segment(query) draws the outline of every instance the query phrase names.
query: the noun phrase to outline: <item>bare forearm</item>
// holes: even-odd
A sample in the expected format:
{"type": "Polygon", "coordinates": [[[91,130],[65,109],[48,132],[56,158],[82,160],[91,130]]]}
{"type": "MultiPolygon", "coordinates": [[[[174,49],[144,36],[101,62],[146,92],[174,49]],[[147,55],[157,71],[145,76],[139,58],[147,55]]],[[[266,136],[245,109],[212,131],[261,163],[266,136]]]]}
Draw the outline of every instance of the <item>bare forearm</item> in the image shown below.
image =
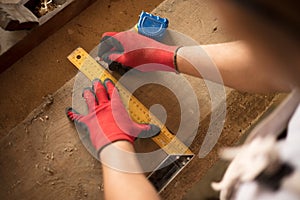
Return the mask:
{"type": "MultiPolygon", "coordinates": [[[[264,92],[289,91],[289,86],[285,82],[281,80],[280,74],[271,70],[272,66],[268,67],[262,66],[263,61],[258,58],[254,57],[248,45],[241,41],[227,43],[210,45],[204,45],[200,47],[183,47],[179,49],[177,60],[178,70],[183,73],[203,78],[217,82],[221,82],[213,69],[217,68],[222,78],[224,85],[234,88],[241,91],[253,92],[257,92],[259,93],[264,92]]],[[[263,64],[272,65],[276,63],[265,63],[263,64]]]]}
{"type": "Polygon", "coordinates": [[[104,181],[105,195],[106,199],[114,200],[125,199],[138,200],[142,199],[151,200],[158,200],[159,197],[153,186],[151,184],[142,173],[137,172],[142,170],[140,170],[140,166],[138,162],[134,156],[124,156],[119,153],[116,149],[117,148],[120,150],[125,151],[129,153],[134,153],[134,149],[132,145],[128,142],[124,141],[118,141],[106,147],[102,151],[100,156],[103,164],[103,171],[104,181]],[[109,166],[111,162],[118,163],[114,166],[109,166]],[[114,162],[111,158],[116,159],[114,162]],[[130,166],[127,165],[130,164],[130,166]]]}

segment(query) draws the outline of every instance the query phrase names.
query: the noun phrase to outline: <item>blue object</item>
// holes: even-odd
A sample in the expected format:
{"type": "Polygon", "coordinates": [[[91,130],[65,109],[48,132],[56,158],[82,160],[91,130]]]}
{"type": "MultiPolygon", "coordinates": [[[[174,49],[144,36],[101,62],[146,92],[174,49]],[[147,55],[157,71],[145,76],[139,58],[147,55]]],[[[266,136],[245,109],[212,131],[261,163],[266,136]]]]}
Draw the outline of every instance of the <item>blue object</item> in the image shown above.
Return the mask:
{"type": "Polygon", "coordinates": [[[149,13],[142,11],[140,15],[140,17],[137,26],[138,33],[142,34],[143,35],[154,39],[160,41],[163,37],[165,33],[169,23],[167,18],[162,18],[158,16],[153,15],[149,13]]]}

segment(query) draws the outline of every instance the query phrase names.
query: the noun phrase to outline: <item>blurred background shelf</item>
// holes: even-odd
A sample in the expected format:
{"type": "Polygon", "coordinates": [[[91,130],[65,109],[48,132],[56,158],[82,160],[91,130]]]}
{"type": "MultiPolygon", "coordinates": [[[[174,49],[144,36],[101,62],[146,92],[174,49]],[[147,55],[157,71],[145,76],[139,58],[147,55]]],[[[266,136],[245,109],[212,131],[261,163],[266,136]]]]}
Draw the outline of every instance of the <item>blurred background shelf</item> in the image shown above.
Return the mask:
{"type": "Polygon", "coordinates": [[[48,12],[42,9],[38,10],[37,6],[40,4],[41,0],[30,0],[22,1],[10,0],[12,1],[4,0],[0,0],[0,15],[3,22],[4,18],[12,21],[9,22],[4,22],[5,25],[9,23],[6,27],[9,29],[16,29],[14,30],[5,30],[4,27],[0,28],[0,73],[6,69],[44,40],[87,7],[92,4],[95,0],[56,0],[57,4],[52,4],[52,8],[48,12]],[[31,20],[32,24],[18,24],[16,18],[27,20],[22,16],[29,16],[31,20]],[[30,28],[31,25],[33,27],[28,30],[17,30],[24,28],[30,28]],[[34,23],[34,18],[38,19],[36,25],[34,23]]]}

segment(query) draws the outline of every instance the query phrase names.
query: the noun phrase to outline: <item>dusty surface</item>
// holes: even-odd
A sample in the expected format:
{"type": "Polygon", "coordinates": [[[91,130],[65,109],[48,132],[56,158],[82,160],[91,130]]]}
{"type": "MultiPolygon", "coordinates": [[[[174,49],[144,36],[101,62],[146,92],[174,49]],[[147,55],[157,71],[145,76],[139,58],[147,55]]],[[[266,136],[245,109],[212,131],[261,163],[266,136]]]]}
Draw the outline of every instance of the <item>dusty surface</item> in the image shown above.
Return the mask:
{"type": "MultiPolygon", "coordinates": [[[[66,56],[79,45],[90,51],[98,43],[101,33],[105,31],[122,31],[133,25],[140,10],[145,9],[145,1],[118,1],[98,1],[73,20],[14,65],[11,69],[1,74],[1,107],[2,112],[0,116],[1,123],[0,148],[0,174],[1,178],[0,199],[96,199],[103,199],[103,189],[100,163],[91,157],[82,145],[76,134],[74,127],[66,118],[64,114],[64,108],[71,104],[71,95],[74,79],[66,83],[76,72],[75,68],[66,60],[66,56]],[[26,117],[30,111],[42,102],[44,102],[21,123],[13,129],[12,128],[26,117]],[[57,90],[64,84],[53,96],[42,97],[57,90]]],[[[234,145],[251,125],[265,110],[272,100],[273,96],[264,96],[244,94],[229,90],[227,100],[227,114],[224,129],[218,143],[213,151],[206,157],[202,159],[196,157],[169,186],[162,194],[163,199],[182,199],[183,195],[197,182],[202,178],[218,159],[217,153],[220,147],[234,145]]],[[[218,21],[217,17],[206,1],[190,0],[167,0],[164,4],[154,11],[172,19],[171,27],[175,29],[188,34],[202,44],[229,41],[218,21]]],[[[209,115],[203,117],[197,136],[190,149],[197,154],[206,132],[209,121],[209,115]]],[[[158,93],[157,98],[151,99],[141,92],[139,97],[141,101],[149,105],[155,100],[170,100],[167,94],[158,93]]],[[[203,110],[207,110],[207,97],[203,96],[204,92],[198,89],[196,92],[203,110]]],[[[167,123],[175,130],[178,117],[176,112],[167,123]]],[[[193,87],[198,87],[202,84],[201,80],[188,77],[193,87]]],[[[176,110],[170,102],[167,109],[176,110]]],[[[147,8],[152,8],[154,1],[147,8]]]]}
{"type": "MultiPolygon", "coordinates": [[[[55,95],[54,100],[50,97],[25,120],[24,123],[16,127],[9,136],[1,140],[0,172],[1,180],[0,199],[97,199],[102,199],[103,191],[102,179],[94,177],[101,177],[101,168],[98,161],[92,158],[81,144],[81,142],[78,137],[74,137],[74,132],[66,131],[66,126],[75,127],[70,123],[61,123],[65,121],[64,110],[65,105],[60,103],[56,103],[60,98],[70,102],[70,95],[55,95]],[[55,108],[60,112],[52,112],[50,108],[55,108]],[[52,134],[57,131],[61,134],[52,134]]],[[[71,88],[73,83],[69,83],[71,88]]]]}
{"type": "MultiPolygon", "coordinates": [[[[27,119],[25,125],[14,129],[13,134],[8,136],[9,131],[24,119],[34,109],[43,102],[49,103],[47,95],[53,93],[75,75],[77,71],[74,67],[66,58],[71,51],[80,46],[90,50],[97,45],[103,32],[110,31],[121,31],[132,27],[137,21],[139,13],[143,10],[151,12],[162,0],[145,1],[133,0],[99,0],[63,27],[22,58],[9,69],[0,75],[0,132],[1,144],[5,145],[1,148],[0,171],[1,182],[0,187],[0,199],[23,199],[75,199],[97,199],[93,194],[102,196],[103,186],[101,180],[90,181],[92,177],[99,177],[101,173],[99,162],[90,157],[73,132],[68,136],[62,132],[54,141],[49,131],[43,132],[34,126],[38,125],[55,124],[52,114],[47,121],[43,112],[46,108],[40,107],[27,119]],[[20,193],[18,187],[26,185],[25,192],[20,193]],[[89,176],[79,175],[87,171],[89,176]],[[12,176],[7,177],[7,169],[12,176]],[[3,150],[9,151],[3,155],[3,150]],[[14,145],[17,143],[22,145],[14,145]]],[[[65,119],[64,112],[64,104],[57,115],[65,119]]],[[[71,94],[65,97],[70,98],[71,94]]]]}
{"type": "Polygon", "coordinates": [[[102,33],[109,31],[122,31],[130,28],[137,22],[139,13],[143,10],[151,12],[162,0],[147,1],[131,0],[99,0],[93,4],[79,15],[59,30],[22,58],[10,68],[0,75],[0,111],[0,138],[7,134],[9,130],[15,126],[20,122],[36,107],[43,101],[42,97],[54,92],[75,75],[77,71],[69,62],[66,57],[76,48],[80,46],[89,51],[99,43],[102,33]]]}

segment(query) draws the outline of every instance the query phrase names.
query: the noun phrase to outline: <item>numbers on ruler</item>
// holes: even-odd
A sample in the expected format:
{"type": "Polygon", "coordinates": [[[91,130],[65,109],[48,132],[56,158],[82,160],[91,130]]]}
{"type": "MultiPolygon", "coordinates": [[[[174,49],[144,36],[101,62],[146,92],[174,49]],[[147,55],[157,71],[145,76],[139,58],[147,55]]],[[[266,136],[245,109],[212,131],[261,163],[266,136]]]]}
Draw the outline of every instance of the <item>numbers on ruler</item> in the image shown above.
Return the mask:
{"type": "MultiPolygon", "coordinates": [[[[165,126],[161,124],[157,118],[150,113],[147,108],[143,105],[124,88],[121,86],[118,88],[121,96],[125,99],[129,99],[129,103],[128,107],[129,109],[129,113],[134,120],[140,123],[149,123],[152,118],[152,123],[153,123],[161,127],[161,134],[153,138],[154,141],[169,154],[187,153],[191,153],[185,145],[180,141],[172,134],[168,130],[165,126]],[[134,104],[131,106],[129,105],[134,104]]],[[[116,85],[116,79],[103,68],[86,52],[82,48],[78,48],[68,57],[73,64],[91,80],[96,78],[100,78],[102,82],[103,81],[108,78],[112,79],[112,80],[116,85]]]]}

